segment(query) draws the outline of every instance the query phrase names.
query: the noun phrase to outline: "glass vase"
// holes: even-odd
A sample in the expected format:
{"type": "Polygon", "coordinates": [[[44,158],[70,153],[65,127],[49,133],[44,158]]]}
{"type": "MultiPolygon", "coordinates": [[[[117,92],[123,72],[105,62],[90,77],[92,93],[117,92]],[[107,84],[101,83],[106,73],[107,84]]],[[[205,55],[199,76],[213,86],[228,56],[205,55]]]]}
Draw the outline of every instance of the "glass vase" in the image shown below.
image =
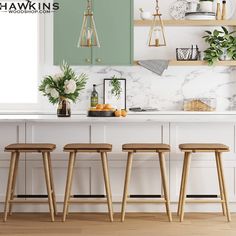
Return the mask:
{"type": "Polygon", "coordinates": [[[60,117],[70,117],[71,115],[71,109],[70,102],[68,101],[69,100],[63,97],[60,97],[57,109],[57,116],[60,117]]]}

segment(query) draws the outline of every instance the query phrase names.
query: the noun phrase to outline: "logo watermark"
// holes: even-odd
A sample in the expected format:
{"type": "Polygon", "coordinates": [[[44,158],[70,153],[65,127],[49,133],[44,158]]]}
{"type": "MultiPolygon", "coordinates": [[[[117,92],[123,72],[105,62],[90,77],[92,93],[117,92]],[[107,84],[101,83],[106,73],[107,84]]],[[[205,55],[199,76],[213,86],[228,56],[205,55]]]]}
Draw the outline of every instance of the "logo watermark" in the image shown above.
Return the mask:
{"type": "Polygon", "coordinates": [[[17,14],[21,14],[32,13],[30,14],[38,13],[45,14],[54,12],[58,10],[59,10],[60,7],[58,2],[49,3],[34,1],[28,0],[24,0],[26,1],[10,2],[0,2],[0,12],[11,13],[17,14]]]}

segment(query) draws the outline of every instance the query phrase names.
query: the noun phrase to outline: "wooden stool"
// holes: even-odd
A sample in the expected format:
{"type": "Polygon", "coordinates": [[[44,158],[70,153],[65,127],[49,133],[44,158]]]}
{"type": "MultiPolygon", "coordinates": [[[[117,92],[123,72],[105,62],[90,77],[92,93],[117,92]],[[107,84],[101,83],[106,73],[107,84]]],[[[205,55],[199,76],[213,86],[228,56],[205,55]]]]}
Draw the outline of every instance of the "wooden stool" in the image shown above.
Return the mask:
{"type": "Polygon", "coordinates": [[[223,152],[227,152],[229,151],[229,147],[225,145],[221,144],[209,144],[205,143],[205,144],[190,143],[188,144],[180,144],[179,146],[180,150],[184,152],[184,158],[182,176],[180,191],[179,200],[178,210],[177,214],[180,215],[180,221],[182,222],[184,218],[184,207],[186,202],[191,203],[221,203],[222,205],[223,214],[228,216],[227,217],[228,221],[231,221],[231,218],[230,213],[228,207],[227,195],[224,178],[221,154],[223,152]],[[188,178],[190,167],[191,157],[191,153],[195,153],[196,152],[211,152],[215,153],[215,157],[217,169],[218,178],[220,191],[220,195],[221,199],[212,201],[208,200],[192,200],[186,201],[186,189],[188,178]]]}
{"type": "MultiPolygon", "coordinates": [[[[79,200],[71,200],[72,196],[71,195],[71,191],[73,175],[73,171],[77,152],[78,153],[92,153],[90,152],[100,153],[102,162],[103,172],[105,185],[107,202],[108,206],[110,220],[112,223],[113,219],[113,215],[112,200],[110,184],[108,167],[107,156],[107,152],[111,152],[112,148],[111,144],[82,144],[77,143],[79,144],[69,144],[64,147],[64,151],[70,153],[69,158],[67,177],[65,192],[64,204],[63,215],[63,223],[66,219],[66,215],[68,214],[68,208],[70,203],[79,203],[77,204],[86,203],[90,203],[94,204],[105,203],[96,199],[92,200],[85,200],[87,201],[79,200]]],[[[89,195],[88,198],[91,197],[97,197],[95,196],[89,195]]]]}
{"type": "MultiPolygon", "coordinates": [[[[12,203],[48,203],[50,211],[51,216],[51,220],[54,221],[54,214],[56,214],[56,200],[53,180],[52,171],[51,160],[50,153],[56,148],[56,144],[40,143],[36,143],[24,144],[19,143],[17,144],[12,144],[5,147],[5,152],[11,152],[11,157],[9,173],[8,180],[6,196],[4,214],[4,222],[6,222],[8,213],[8,208],[10,215],[12,210],[12,203]],[[23,200],[18,198],[18,201],[16,196],[14,196],[14,191],[16,183],[17,172],[20,155],[21,152],[25,153],[26,152],[33,153],[37,152],[42,153],[46,183],[48,198],[47,202],[43,201],[23,200]]],[[[34,198],[33,196],[25,195],[20,198],[34,198]]]]}
{"type": "Polygon", "coordinates": [[[172,217],[170,209],[169,193],[168,188],[166,172],[165,161],[164,153],[170,151],[170,146],[165,144],[123,144],[122,148],[124,152],[128,152],[128,157],[127,162],[124,189],[122,206],[121,215],[121,221],[123,222],[125,218],[125,212],[126,204],[129,203],[165,203],[166,209],[170,223],[172,221],[172,217]],[[164,192],[164,199],[156,200],[132,200],[128,194],[128,187],[130,180],[131,170],[132,166],[133,154],[137,152],[153,152],[158,153],[159,157],[161,176],[162,180],[162,184],[164,192]]]}

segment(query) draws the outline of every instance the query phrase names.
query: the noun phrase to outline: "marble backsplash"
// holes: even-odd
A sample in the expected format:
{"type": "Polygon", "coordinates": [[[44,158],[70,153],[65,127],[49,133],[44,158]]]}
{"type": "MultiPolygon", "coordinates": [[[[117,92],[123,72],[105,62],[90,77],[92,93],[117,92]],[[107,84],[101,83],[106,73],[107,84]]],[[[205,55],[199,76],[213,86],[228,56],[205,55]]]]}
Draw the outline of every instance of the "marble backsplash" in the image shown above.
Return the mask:
{"type": "MultiPolygon", "coordinates": [[[[163,111],[178,111],[183,109],[183,100],[189,98],[200,98],[204,97],[217,99],[217,110],[222,111],[231,110],[234,102],[236,105],[236,69],[233,67],[173,67],[169,67],[161,77],[139,66],[116,67],[101,67],[95,66],[87,67],[83,66],[74,68],[78,74],[85,73],[89,76],[89,80],[87,84],[86,89],[81,95],[78,103],[73,105],[73,110],[86,110],[89,106],[90,95],[93,83],[98,85],[97,90],[99,94],[99,102],[103,103],[103,78],[110,78],[114,75],[117,77],[126,78],[127,82],[127,108],[136,106],[157,108],[163,111]]],[[[43,104],[43,109],[49,109],[49,105],[45,98],[42,104],[43,104]]]]}

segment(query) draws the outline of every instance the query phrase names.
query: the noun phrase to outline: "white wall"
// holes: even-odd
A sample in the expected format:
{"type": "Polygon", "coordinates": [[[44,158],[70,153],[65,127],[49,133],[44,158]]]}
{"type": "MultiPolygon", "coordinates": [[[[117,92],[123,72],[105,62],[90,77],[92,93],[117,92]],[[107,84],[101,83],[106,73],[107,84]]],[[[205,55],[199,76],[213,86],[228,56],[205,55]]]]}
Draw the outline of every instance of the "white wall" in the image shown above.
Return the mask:
{"type": "MultiPolygon", "coordinates": [[[[86,72],[90,79],[84,92],[81,97],[81,101],[74,106],[75,110],[86,110],[89,105],[89,100],[92,84],[95,83],[100,85],[98,89],[102,101],[102,84],[103,78],[108,78],[114,75],[123,77],[127,79],[127,101],[128,107],[133,106],[149,106],[156,107],[162,110],[182,110],[183,98],[202,97],[216,97],[218,104],[218,110],[228,110],[232,100],[236,99],[236,90],[235,69],[227,67],[170,67],[161,77],[143,68],[137,66],[121,67],[109,67],[105,66],[97,67],[75,67],[77,73],[86,72]]],[[[166,27],[167,40],[168,46],[160,48],[148,48],[146,44],[149,27],[135,27],[134,32],[134,51],[135,59],[166,59],[175,59],[175,47],[187,47],[197,43],[203,51],[206,45],[201,38],[205,29],[210,29],[207,27],[166,27]]],[[[56,72],[58,68],[53,66],[53,16],[47,15],[44,22],[45,30],[44,39],[45,39],[42,62],[42,75],[51,74],[56,72]]],[[[139,13],[138,9],[141,7],[150,11],[154,11],[154,0],[134,0],[134,13],[135,19],[139,19],[139,13]]],[[[165,19],[170,18],[169,13],[169,5],[175,0],[161,0],[160,5],[161,11],[165,19]]],[[[56,109],[47,102],[46,98],[40,97],[41,101],[41,108],[47,110],[56,109]]]]}

